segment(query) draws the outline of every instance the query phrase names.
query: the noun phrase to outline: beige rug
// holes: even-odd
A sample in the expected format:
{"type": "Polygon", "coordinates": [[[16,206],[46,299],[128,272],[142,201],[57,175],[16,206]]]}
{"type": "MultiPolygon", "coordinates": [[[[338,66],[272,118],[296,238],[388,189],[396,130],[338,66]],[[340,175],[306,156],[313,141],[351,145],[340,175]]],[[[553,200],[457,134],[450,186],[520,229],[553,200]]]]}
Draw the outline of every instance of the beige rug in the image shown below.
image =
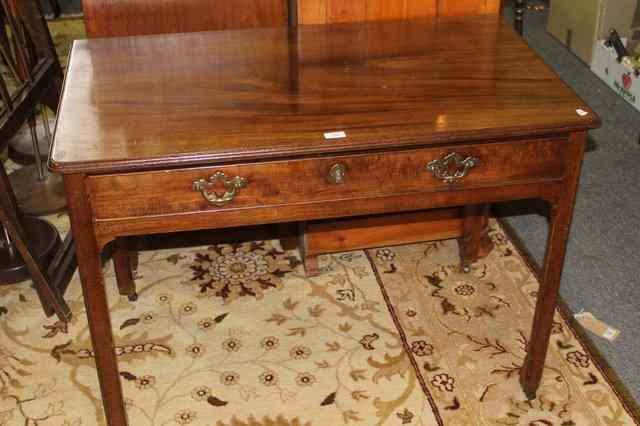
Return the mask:
{"type": "MultiPolygon", "coordinates": [[[[118,296],[110,263],[105,270],[126,404],[131,425],[302,426],[337,425],[547,425],[638,425],[601,368],[565,320],[558,316],[544,382],[537,400],[526,402],[516,380],[522,361],[538,283],[497,223],[492,237],[498,247],[488,259],[475,266],[469,275],[457,271],[457,243],[450,241],[344,253],[323,257],[321,277],[309,279],[303,275],[297,252],[283,252],[275,241],[149,252],[142,253],[138,281],[140,299],[134,303],[118,296]]],[[[26,284],[0,288],[0,425],[105,425],[79,282],[75,279],[66,295],[75,315],[68,327],[43,317],[36,295],[26,284]]],[[[63,231],[68,226],[66,216],[52,217],[63,231]]]]}

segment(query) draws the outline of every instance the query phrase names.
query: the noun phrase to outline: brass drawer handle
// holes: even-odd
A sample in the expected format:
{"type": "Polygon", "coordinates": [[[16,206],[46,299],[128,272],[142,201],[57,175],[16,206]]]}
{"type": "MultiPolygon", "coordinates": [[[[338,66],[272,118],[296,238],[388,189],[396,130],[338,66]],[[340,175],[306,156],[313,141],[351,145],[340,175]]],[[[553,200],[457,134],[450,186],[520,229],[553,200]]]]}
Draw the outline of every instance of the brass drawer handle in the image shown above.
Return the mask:
{"type": "Polygon", "coordinates": [[[464,156],[457,153],[453,152],[440,159],[432,161],[427,165],[427,170],[431,171],[436,178],[439,179],[448,184],[454,184],[469,174],[470,170],[480,164],[480,160],[478,158],[470,156],[464,156]]]}
{"type": "Polygon", "coordinates": [[[346,166],[341,163],[337,163],[332,166],[327,177],[327,181],[331,184],[337,185],[344,184],[346,179],[346,166]]]}
{"type": "Polygon", "coordinates": [[[234,199],[238,191],[243,188],[246,187],[248,182],[246,178],[237,176],[229,179],[224,172],[216,172],[215,174],[207,179],[201,179],[193,182],[193,190],[201,193],[205,200],[219,207],[223,207],[234,199]],[[218,195],[213,189],[217,184],[222,184],[226,191],[222,196],[218,195]]]}

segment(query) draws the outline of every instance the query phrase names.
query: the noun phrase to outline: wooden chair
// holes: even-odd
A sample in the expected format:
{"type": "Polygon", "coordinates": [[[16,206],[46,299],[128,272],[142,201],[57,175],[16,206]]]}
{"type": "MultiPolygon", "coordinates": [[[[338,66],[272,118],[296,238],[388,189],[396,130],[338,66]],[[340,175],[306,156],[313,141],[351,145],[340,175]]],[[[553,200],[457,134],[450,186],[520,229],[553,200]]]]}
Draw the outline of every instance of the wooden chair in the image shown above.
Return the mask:
{"type": "MultiPolygon", "coordinates": [[[[56,109],[61,88],[62,74],[48,30],[35,0],[3,0],[0,4],[0,21],[2,28],[0,39],[0,51],[2,59],[12,75],[11,85],[6,83],[4,76],[0,76],[0,150],[6,148],[9,141],[27,121],[33,132],[35,127],[35,111],[38,106],[45,103],[56,109]]],[[[0,275],[0,282],[16,282],[31,277],[46,316],[57,315],[60,321],[67,322],[72,313],[62,298],[75,267],[75,258],[71,237],[67,237],[62,245],[56,229],[46,221],[24,215],[20,209],[15,194],[3,165],[0,163],[0,232],[4,233],[4,241],[0,249],[0,256],[3,260],[0,275]]]]}

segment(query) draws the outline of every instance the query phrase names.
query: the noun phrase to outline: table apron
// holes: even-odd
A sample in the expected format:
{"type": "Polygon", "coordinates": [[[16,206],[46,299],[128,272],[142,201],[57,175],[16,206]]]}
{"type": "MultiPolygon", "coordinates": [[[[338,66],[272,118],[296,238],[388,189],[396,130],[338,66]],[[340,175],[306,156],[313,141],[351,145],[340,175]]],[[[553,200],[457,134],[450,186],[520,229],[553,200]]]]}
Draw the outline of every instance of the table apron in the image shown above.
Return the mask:
{"type": "Polygon", "coordinates": [[[451,188],[447,190],[366,198],[240,208],[231,208],[224,210],[201,211],[177,214],[153,215],[107,219],[94,219],[94,229],[99,247],[103,247],[117,237],[222,228],[333,218],[386,213],[402,212],[525,199],[542,199],[552,203],[557,202],[563,191],[563,179],[558,178],[535,182],[478,188],[462,189],[451,188]]]}

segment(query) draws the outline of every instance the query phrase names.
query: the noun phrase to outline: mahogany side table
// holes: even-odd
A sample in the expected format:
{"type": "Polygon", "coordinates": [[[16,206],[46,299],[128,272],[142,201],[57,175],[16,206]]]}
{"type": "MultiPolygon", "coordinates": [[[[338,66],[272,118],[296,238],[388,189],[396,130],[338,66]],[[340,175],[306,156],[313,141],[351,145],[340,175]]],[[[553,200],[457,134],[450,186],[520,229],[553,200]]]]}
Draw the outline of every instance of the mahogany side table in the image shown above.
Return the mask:
{"type": "Polygon", "coordinates": [[[136,235],[353,216],[473,205],[528,198],[542,198],[552,206],[547,255],[521,382],[527,395],[533,398],[541,381],[588,130],[599,126],[599,118],[498,16],[467,17],[300,27],[295,31],[279,28],[88,40],[76,42],[71,56],[50,161],[51,170],[63,175],[104,406],[110,426],[127,424],[100,259],[102,249],[117,238],[136,235]]]}

